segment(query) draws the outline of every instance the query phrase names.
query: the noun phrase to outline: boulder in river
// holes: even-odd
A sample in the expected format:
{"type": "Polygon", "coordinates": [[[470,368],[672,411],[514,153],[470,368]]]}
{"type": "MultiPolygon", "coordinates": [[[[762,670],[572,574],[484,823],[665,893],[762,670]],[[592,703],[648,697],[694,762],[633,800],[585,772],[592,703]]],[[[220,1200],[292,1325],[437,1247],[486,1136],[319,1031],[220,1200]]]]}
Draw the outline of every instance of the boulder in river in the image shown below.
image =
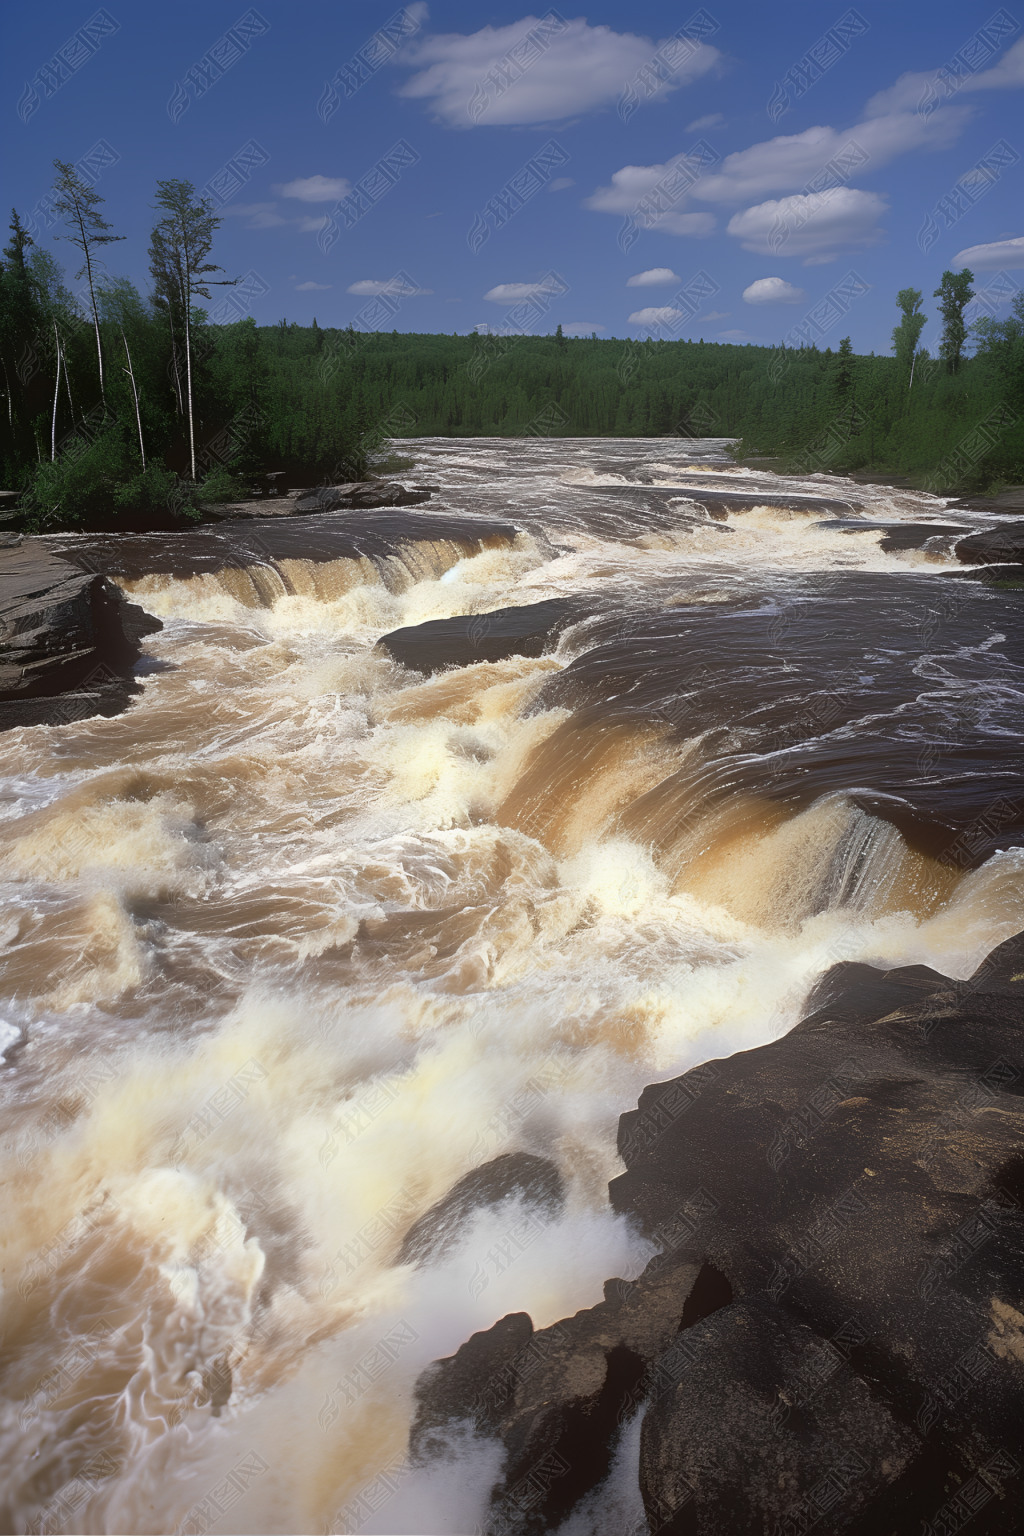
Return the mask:
{"type": "Polygon", "coordinates": [[[552,599],[543,602],[472,615],[430,621],[392,631],[377,642],[404,666],[430,674],[447,666],[463,667],[482,661],[495,662],[512,655],[538,656],[555,643],[558,634],[573,618],[582,616],[579,604],[567,599],[552,599]]]}
{"type": "Polygon", "coordinates": [[[523,1151],[501,1155],[470,1171],[416,1221],[405,1235],[397,1259],[401,1263],[434,1261],[454,1247],[476,1211],[495,1208],[513,1201],[550,1217],[558,1213],[564,1204],[563,1182],[557,1167],[547,1159],[523,1151]]]}
{"type": "Polygon", "coordinates": [[[1024,519],[964,537],[955,544],[954,552],[959,560],[966,564],[1014,564],[1024,562],[1024,519]]]}
{"type": "Polygon", "coordinates": [[[825,975],[801,1024],[779,1040],[652,1086],[620,1121],[619,1149],[628,1170],[610,1185],[611,1200],[661,1249],[637,1280],[607,1282],[604,1302],[536,1333],[525,1314],[511,1314],[421,1376],[410,1450],[422,1462],[441,1448],[446,1424],[467,1419],[506,1448],[504,1474],[492,1490],[490,1519],[509,1536],[536,1536],[557,1527],[580,1497],[597,1489],[613,1462],[620,1430],[642,1412],[638,1477],[650,1531],[670,1536],[820,1529],[847,1534],[955,1529],[977,1510],[987,1536],[1018,1531],[1024,1411],[1024,935],[998,947],[968,982],[954,982],[920,965],[889,971],[843,962],[825,975]]]}

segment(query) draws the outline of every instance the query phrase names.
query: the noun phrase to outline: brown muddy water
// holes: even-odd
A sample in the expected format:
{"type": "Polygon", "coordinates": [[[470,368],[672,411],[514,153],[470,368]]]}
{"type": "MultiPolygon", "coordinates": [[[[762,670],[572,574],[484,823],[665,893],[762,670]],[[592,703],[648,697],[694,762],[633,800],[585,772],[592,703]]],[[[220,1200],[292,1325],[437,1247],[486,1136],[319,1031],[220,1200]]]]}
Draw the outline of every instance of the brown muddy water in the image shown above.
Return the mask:
{"type": "MultiPolygon", "coordinates": [[[[1022,595],[958,578],[949,526],[991,526],[921,493],[735,469],[720,442],[423,440],[409,445],[419,478],[442,486],[422,512],[349,514],[343,547],[320,519],[288,524],[288,548],[229,548],[213,534],[79,542],[166,626],[147,642],[142,693],[126,713],[0,737],[4,1233],[1,1446],[4,1529],[99,1532],[462,1532],[478,1526],[499,1453],[466,1434],[432,1467],[404,1466],[414,1381],[425,1365],[513,1309],[542,1327],[600,1299],[606,1277],[638,1274],[653,1250],[607,1204],[617,1121],[647,1083],[777,1037],[796,1021],[811,985],[836,960],[927,964],[961,977],[1024,922],[1022,595]],[[575,605],[547,653],[421,675],[398,666],[375,642],[398,626],[557,598],[575,605]],[[507,1152],[553,1164],[543,1201],[511,1194],[427,1216],[458,1179],[507,1152]]],[[[624,1513],[612,1500],[565,1535],[618,1529],[624,1513]]]]}

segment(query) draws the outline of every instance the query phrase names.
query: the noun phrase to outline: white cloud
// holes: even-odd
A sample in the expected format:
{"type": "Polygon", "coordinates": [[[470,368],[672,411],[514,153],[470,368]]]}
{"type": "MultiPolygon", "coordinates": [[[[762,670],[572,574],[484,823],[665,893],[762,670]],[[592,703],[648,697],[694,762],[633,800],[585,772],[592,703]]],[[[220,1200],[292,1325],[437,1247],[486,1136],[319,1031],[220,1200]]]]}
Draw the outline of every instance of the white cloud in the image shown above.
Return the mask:
{"type": "Polygon", "coordinates": [[[260,202],[249,204],[229,204],[221,210],[221,215],[247,219],[247,228],[254,229],[276,227],[288,222],[276,212],[276,205],[272,202],[260,202]]]}
{"type": "Polygon", "coordinates": [[[665,267],[657,267],[634,274],[628,278],[626,286],[636,287],[659,286],[681,282],[680,278],[672,269],[665,267]]]}
{"type": "MultiPolygon", "coordinates": [[[[679,154],[664,163],[647,166],[628,165],[613,173],[610,184],[596,189],[583,205],[595,211],[626,215],[634,213],[642,199],[656,188],[660,181],[686,162],[686,154],[679,154]]],[[[686,198],[680,196],[673,211],[664,212],[653,224],[648,224],[645,215],[645,226],[672,234],[701,237],[711,234],[717,225],[714,216],[706,212],[681,212],[686,205],[686,198]]]]}
{"type": "Polygon", "coordinates": [[[667,306],[663,307],[647,307],[630,314],[628,323],[649,327],[669,325],[678,320],[685,317],[685,312],[674,307],[667,306]]]}
{"type": "Polygon", "coordinates": [[[307,291],[326,291],[332,287],[332,285],[326,284],[320,284],[312,280],[308,280],[296,285],[296,291],[302,292],[307,291]]]}
{"type": "MultiPolygon", "coordinates": [[[[559,31],[543,30],[540,48],[525,44],[532,56],[529,68],[515,78],[505,57],[541,22],[531,15],[505,26],[486,26],[473,34],[437,34],[412,43],[401,59],[419,70],[399,92],[404,96],[431,101],[436,116],[453,127],[523,124],[560,120],[617,102],[633,75],[650,63],[658,43],[644,37],[588,24],[583,17],[567,22],[559,31]],[[494,82],[512,73],[512,83],[500,90],[494,82]]],[[[702,43],[662,80],[649,99],[659,98],[707,73],[720,58],[717,49],[702,43]]]]}
{"type": "Polygon", "coordinates": [[[842,187],[824,192],[766,201],[736,214],[729,221],[728,232],[741,240],[745,249],[761,254],[812,257],[837,248],[875,244],[883,235],[876,222],[886,209],[885,199],[878,194],[842,187]]]}
{"type": "Polygon", "coordinates": [[[774,276],[756,280],[743,291],[742,298],[747,304],[758,305],[772,303],[799,303],[807,297],[804,290],[796,287],[779,277],[774,276]]]}
{"type": "Polygon", "coordinates": [[[548,192],[552,193],[567,189],[575,184],[574,178],[562,177],[554,179],[548,186],[548,192]]]}
{"type": "Polygon", "coordinates": [[[585,202],[585,206],[596,211],[621,214],[630,213],[635,209],[639,201],[655,187],[659,181],[683,163],[687,157],[683,154],[679,154],[664,163],[646,166],[628,165],[613,173],[610,185],[597,188],[585,202]]]}
{"type": "Polygon", "coordinates": [[[973,90],[1019,88],[1024,87],[1024,37],[1013,44],[994,67],[975,76],[966,82],[965,88],[973,90]]]}
{"type": "Polygon", "coordinates": [[[982,271],[1024,267],[1024,235],[985,244],[981,244],[967,248],[959,252],[954,259],[953,265],[982,271]]]}
{"type": "Polygon", "coordinates": [[[903,111],[917,111],[919,107],[929,112],[959,92],[993,89],[1012,89],[1024,86],[1024,39],[1019,39],[1005,53],[993,68],[963,77],[959,76],[950,81],[951,90],[945,83],[938,70],[905,73],[891,86],[877,93],[868,101],[865,112],[870,117],[903,111]]]}
{"type": "Polygon", "coordinates": [[[811,127],[798,134],[778,136],[727,156],[716,173],[702,176],[691,192],[697,200],[723,202],[762,198],[766,193],[802,189],[836,157],[872,172],[899,155],[918,149],[941,149],[950,146],[966,122],[970,109],[965,107],[945,107],[926,117],[909,111],[870,118],[843,132],[827,126],[811,127]]]}
{"type": "Polygon", "coordinates": [[[484,299],[501,304],[513,304],[527,300],[561,292],[561,289],[547,282],[542,281],[531,283],[506,283],[497,285],[484,294],[484,299]]]}
{"type": "Polygon", "coordinates": [[[334,178],[315,175],[310,177],[296,179],[286,183],[275,185],[274,190],[282,196],[306,202],[334,202],[344,197],[351,189],[351,183],[343,178],[334,178]]]}
{"type": "Polygon", "coordinates": [[[685,132],[698,132],[720,126],[726,121],[722,113],[713,113],[698,118],[687,125],[685,132]]]}
{"type": "Polygon", "coordinates": [[[570,336],[588,336],[595,332],[602,333],[606,327],[590,322],[572,322],[562,326],[563,334],[570,336]]]}
{"type": "Polygon", "coordinates": [[[316,232],[325,227],[329,221],[326,215],[319,216],[305,216],[301,217],[295,221],[300,231],[305,232],[316,232]]]}
{"type": "Polygon", "coordinates": [[[728,340],[745,341],[749,341],[753,339],[751,334],[741,329],[729,329],[717,333],[720,337],[728,340]]]}
{"type": "Polygon", "coordinates": [[[347,291],[352,294],[363,296],[375,296],[386,295],[398,297],[407,297],[431,294],[433,290],[414,286],[397,277],[386,280],[359,280],[349,285],[347,291]]]}

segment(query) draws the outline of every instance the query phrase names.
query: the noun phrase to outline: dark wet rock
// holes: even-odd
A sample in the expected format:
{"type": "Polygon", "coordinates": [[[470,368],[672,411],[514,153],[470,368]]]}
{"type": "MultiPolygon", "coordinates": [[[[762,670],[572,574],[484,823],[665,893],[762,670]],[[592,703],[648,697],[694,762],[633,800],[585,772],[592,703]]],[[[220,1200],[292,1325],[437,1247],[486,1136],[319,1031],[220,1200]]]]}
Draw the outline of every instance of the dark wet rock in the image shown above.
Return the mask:
{"type": "Polygon", "coordinates": [[[603,1303],[535,1334],[522,1313],[506,1319],[421,1377],[411,1448],[426,1458],[446,1421],[468,1418],[504,1443],[509,1458],[504,1481],[493,1490],[491,1528],[512,1536],[550,1531],[609,1466],[618,1425],[644,1403],[639,1478],[651,1532],[713,1536],[818,1528],[859,1535],[958,1527],[979,1510],[977,1529],[1002,1536],[1018,1529],[1024,1387],[1024,946],[1023,934],[1001,946],[963,983],[919,965],[885,972],[858,963],[835,966],[816,989],[803,1022],[782,1039],[651,1087],[620,1121],[619,1147],[628,1170],[610,1185],[611,1200],[663,1251],[636,1282],[608,1281],[603,1303]],[[533,1486],[532,1503],[516,1493],[533,1486]]]}
{"type": "Polygon", "coordinates": [[[349,509],[368,509],[417,505],[430,499],[434,488],[420,487],[408,488],[394,481],[370,481],[349,483],[335,486],[322,486],[298,493],[294,501],[295,513],[328,512],[349,509]]]}
{"type": "Polygon", "coordinates": [[[982,532],[973,534],[958,541],[953,551],[959,560],[966,564],[1011,564],[1024,562],[1024,519],[982,532]]]}
{"type": "Polygon", "coordinates": [[[959,579],[979,582],[990,587],[1008,590],[1017,590],[1024,587],[1024,564],[993,564],[950,572],[959,579]]]}
{"type": "Polygon", "coordinates": [[[0,550],[0,728],[43,723],[58,724],[97,713],[112,714],[125,707],[135,688],[131,673],[146,635],[162,628],[161,622],[128,601],[113,583],[97,572],[81,572],[29,538],[0,550]]]}
{"type": "Polygon", "coordinates": [[[407,626],[383,636],[378,643],[405,667],[431,674],[447,666],[461,667],[484,661],[495,662],[513,655],[539,656],[554,645],[561,630],[584,612],[579,603],[571,599],[553,599],[538,603],[480,614],[430,621],[414,626],[407,626]]]}
{"type": "Polygon", "coordinates": [[[578,1500],[607,1476],[620,1426],[637,1411],[645,1390],[644,1370],[672,1347],[680,1332],[683,1308],[700,1275],[699,1264],[660,1255],[648,1268],[642,1283],[608,1282],[602,1304],[537,1332],[526,1314],[511,1314],[487,1331],[476,1334],[454,1356],[431,1366],[417,1384],[417,1410],[409,1444],[414,1460],[424,1463],[443,1444],[444,1428],[452,1419],[471,1419],[479,1433],[502,1439],[509,1454],[502,1483],[493,1491],[492,1528],[539,1536],[555,1528],[578,1500]],[[530,1488],[542,1495],[524,1502],[520,1491],[530,1488]]]}
{"type": "Polygon", "coordinates": [[[922,548],[933,539],[942,539],[944,544],[953,537],[970,531],[962,525],[924,523],[899,523],[888,521],[873,521],[865,519],[846,519],[838,518],[825,520],[815,525],[821,528],[853,535],[865,531],[881,531],[884,535],[879,541],[879,547],[887,553],[922,548]]]}
{"type": "Polygon", "coordinates": [[[475,1212],[514,1201],[550,1219],[559,1213],[564,1203],[564,1188],[558,1168],[547,1159],[523,1152],[502,1155],[471,1171],[456,1183],[449,1192],[414,1223],[403,1240],[397,1259],[398,1263],[434,1263],[456,1244],[475,1212]]]}

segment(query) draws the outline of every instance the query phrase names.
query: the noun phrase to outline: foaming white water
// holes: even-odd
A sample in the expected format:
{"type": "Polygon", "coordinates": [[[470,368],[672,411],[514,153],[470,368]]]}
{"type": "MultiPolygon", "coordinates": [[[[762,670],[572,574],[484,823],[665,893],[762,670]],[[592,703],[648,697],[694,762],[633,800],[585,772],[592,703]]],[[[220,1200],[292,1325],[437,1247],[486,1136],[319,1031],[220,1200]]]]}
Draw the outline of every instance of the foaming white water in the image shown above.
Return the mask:
{"type": "MultiPolygon", "coordinates": [[[[568,717],[565,709],[535,710],[540,689],[586,642],[584,625],[551,656],[483,664],[421,679],[371,649],[381,632],[405,623],[607,588],[714,603],[771,569],[908,571],[866,531],[846,536],[774,507],[730,517],[731,529],[575,531],[563,500],[595,484],[636,485],[632,464],[672,477],[672,444],[533,445],[512,455],[488,506],[542,529],[559,515],[553,553],[533,534],[417,576],[410,566],[290,572],[291,587],[143,578],[135,596],[169,620],[149,649],[167,663],[126,715],[0,738],[0,765],[11,774],[0,861],[10,917],[0,969],[13,1060],[6,1075],[4,1305],[11,1364],[0,1419],[9,1522],[98,1531],[472,1530],[497,1467],[495,1448],[463,1436],[435,1469],[403,1467],[414,1383],[422,1367],[511,1310],[527,1310],[539,1328],[599,1299],[605,1278],[639,1272],[650,1250],[607,1206],[618,1117],[649,1081],[773,1038],[793,1024],[811,985],[836,960],[926,964],[962,976],[1018,924],[1024,869],[1015,850],[942,880],[892,829],[837,797],[716,842],[680,868],[616,822],[623,800],[668,772],[681,749],[638,737],[608,759],[550,829],[530,830],[506,810],[534,755],[568,717]],[[398,1262],[405,1233],[473,1169],[516,1151],[553,1164],[565,1196],[560,1210],[510,1198],[469,1213],[446,1252],[425,1263],[398,1262]],[[579,465],[565,475],[565,454],[618,462],[621,472],[579,465]]],[[[493,459],[478,445],[415,448],[455,511],[493,459]]]]}

